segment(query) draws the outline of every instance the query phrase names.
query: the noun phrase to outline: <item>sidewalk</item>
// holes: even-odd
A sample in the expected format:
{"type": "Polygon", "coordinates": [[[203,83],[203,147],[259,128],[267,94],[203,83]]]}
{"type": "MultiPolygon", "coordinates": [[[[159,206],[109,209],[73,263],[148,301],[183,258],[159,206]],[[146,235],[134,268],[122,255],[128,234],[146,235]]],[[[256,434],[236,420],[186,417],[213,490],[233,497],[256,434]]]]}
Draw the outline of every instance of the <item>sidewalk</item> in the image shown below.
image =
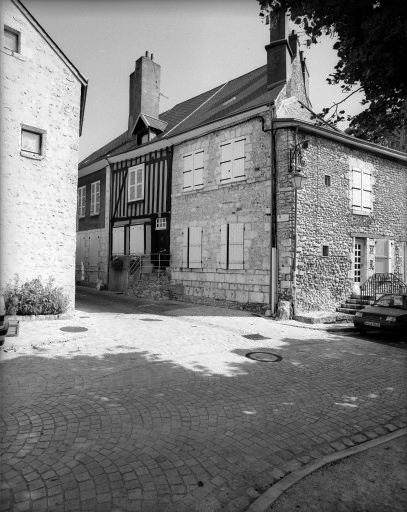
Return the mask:
{"type": "Polygon", "coordinates": [[[282,494],[267,510],[271,512],[289,512],[293,511],[320,512],[350,512],[359,511],[402,512],[407,510],[407,435],[398,438],[321,468],[308,476],[282,494]]]}

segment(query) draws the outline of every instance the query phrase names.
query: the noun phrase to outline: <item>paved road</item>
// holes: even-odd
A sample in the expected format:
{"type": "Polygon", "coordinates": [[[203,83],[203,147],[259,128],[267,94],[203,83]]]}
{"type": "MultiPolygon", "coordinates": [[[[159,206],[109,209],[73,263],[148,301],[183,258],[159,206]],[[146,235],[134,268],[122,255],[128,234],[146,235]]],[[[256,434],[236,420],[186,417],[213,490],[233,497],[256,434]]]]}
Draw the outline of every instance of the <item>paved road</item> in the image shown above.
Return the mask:
{"type": "Polygon", "coordinates": [[[288,326],[241,312],[231,312],[222,309],[131,301],[119,296],[97,295],[81,291],[78,297],[78,313],[72,321],[24,322],[19,338],[8,338],[2,354],[2,441],[0,511],[109,511],[176,512],[243,511],[256,496],[285,474],[316,458],[397,429],[407,425],[406,344],[394,339],[391,345],[379,340],[288,326]],[[275,363],[255,362],[244,356],[255,349],[278,354],[283,360],[275,363]],[[87,328],[86,332],[68,333],[59,329],[71,325],[87,328]]]}

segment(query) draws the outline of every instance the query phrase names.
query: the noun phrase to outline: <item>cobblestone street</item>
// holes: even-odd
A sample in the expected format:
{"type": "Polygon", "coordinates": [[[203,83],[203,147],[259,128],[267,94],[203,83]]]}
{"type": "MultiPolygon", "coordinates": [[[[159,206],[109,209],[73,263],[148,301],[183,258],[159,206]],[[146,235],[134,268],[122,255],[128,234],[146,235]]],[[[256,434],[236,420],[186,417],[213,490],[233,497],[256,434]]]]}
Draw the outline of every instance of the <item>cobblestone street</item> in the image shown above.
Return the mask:
{"type": "Polygon", "coordinates": [[[137,304],[124,298],[85,292],[79,291],[76,317],[68,320],[22,322],[19,338],[8,338],[1,354],[2,412],[1,511],[96,511],[189,512],[244,511],[256,497],[287,473],[312,460],[407,426],[406,343],[397,339],[389,344],[373,334],[371,338],[279,323],[242,312],[194,305],[137,304]],[[245,355],[256,350],[272,352],[282,357],[280,362],[268,363],[250,360],[245,355]],[[88,331],[73,333],[60,331],[62,326],[82,326],[88,331]]]}

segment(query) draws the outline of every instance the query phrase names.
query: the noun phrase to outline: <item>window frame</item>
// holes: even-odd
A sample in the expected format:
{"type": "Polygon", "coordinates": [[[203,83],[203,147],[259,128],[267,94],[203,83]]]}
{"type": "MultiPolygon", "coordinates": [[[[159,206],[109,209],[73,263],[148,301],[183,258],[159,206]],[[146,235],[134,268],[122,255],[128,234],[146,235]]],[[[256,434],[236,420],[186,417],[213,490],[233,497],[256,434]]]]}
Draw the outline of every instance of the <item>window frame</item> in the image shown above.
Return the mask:
{"type": "Polygon", "coordinates": [[[220,183],[226,183],[240,181],[247,179],[245,167],[246,157],[246,151],[245,149],[247,136],[242,136],[240,137],[236,137],[232,139],[224,141],[220,145],[220,159],[219,163],[220,169],[220,183]],[[243,156],[234,157],[235,151],[235,145],[243,140],[243,156]],[[243,174],[235,175],[236,171],[235,170],[237,167],[235,162],[243,160],[243,174]],[[222,164],[226,164],[226,163],[230,162],[230,168],[228,177],[223,177],[222,164]],[[225,159],[222,148],[227,146],[231,144],[230,153],[230,159],[225,159]]]}
{"type": "Polygon", "coordinates": [[[21,32],[5,24],[3,27],[3,49],[7,52],[11,52],[12,55],[20,55],[21,53],[21,32]],[[6,32],[7,32],[16,36],[17,44],[17,48],[18,49],[14,50],[5,46],[6,40],[5,36],[6,32]]]}
{"type": "Polygon", "coordinates": [[[155,229],[156,231],[161,230],[166,230],[167,228],[167,218],[165,217],[157,217],[156,220],[155,225],[155,229]]]}
{"type": "Polygon", "coordinates": [[[78,196],[77,197],[78,204],[77,208],[78,212],[78,218],[81,219],[86,217],[86,185],[82,185],[84,186],[78,187],[77,192],[78,196]],[[82,211],[83,209],[83,214],[81,213],[82,211]]]}
{"type": "Polygon", "coordinates": [[[90,198],[91,196],[90,205],[90,216],[95,216],[100,214],[100,197],[101,191],[100,180],[91,183],[91,189],[90,198]],[[95,188],[97,189],[94,193],[93,189],[95,188]],[[97,196],[99,196],[98,198],[97,200],[97,196]]]}
{"type": "Polygon", "coordinates": [[[145,196],[145,164],[144,163],[129,167],[128,171],[127,182],[127,197],[128,203],[133,203],[139,201],[143,201],[145,196]],[[135,173],[135,179],[134,184],[131,184],[131,174],[135,173]],[[137,190],[138,186],[141,186],[141,195],[137,196],[137,190]],[[138,182],[138,173],[140,170],[142,178],[141,182],[138,182]],[[135,197],[130,194],[134,189],[135,197]]]}
{"type": "Polygon", "coordinates": [[[199,149],[194,151],[189,152],[182,155],[183,169],[182,173],[183,177],[183,185],[182,187],[183,191],[188,191],[202,188],[204,185],[203,181],[204,163],[204,149],[199,149]],[[191,169],[186,171],[185,168],[186,162],[185,158],[192,157],[192,162],[191,169]],[[196,156],[202,154],[202,165],[198,167],[196,165],[196,156]],[[191,185],[185,185],[185,179],[187,174],[191,173],[191,185]],[[201,182],[199,183],[197,178],[198,175],[197,171],[201,171],[201,182]]]}
{"type": "Polygon", "coordinates": [[[37,160],[41,160],[45,157],[46,137],[46,131],[42,129],[35,127],[23,124],[21,124],[20,133],[20,155],[29,158],[37,160]],[[23,136],[24,132],[34,134],[40,136],[40,153],[34,152],[23,148],[23,136]]]}

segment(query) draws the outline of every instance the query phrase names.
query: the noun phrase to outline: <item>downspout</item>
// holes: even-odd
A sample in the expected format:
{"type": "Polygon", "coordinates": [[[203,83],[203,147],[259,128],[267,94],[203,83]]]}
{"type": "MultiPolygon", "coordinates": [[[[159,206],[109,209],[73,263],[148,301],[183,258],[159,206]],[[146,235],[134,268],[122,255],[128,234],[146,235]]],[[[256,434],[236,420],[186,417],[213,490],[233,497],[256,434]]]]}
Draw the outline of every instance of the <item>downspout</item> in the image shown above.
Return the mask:
{"type": "MultiPolygon", "coordinates": [[[[108,190],[110,200],[109,201],[109,212],[108,235],[108,247],[107,270],[107,289],[109,289],[110,271],[110,264],[112,245],[112,223],[111,214],[113,194],[112,179],[112,164],[109,160],[109,155],[106,155],[105,158],[109,168],[109,192],[108,190]]],[[[107,185],[107,178],[106,180],[106,187],[107,185]]],[[[105,193],[106,198],[107,193],[105,193]]]]}
{"type": "Polygon", "coordinates": [[[270,132],[270,203],[270,262],[269,285],[269,316],[275,314],[277,301],[277,278],[276,280],[277,272],[277,206],[276,201],[277,197],[276,190],[277,177],[276,154],[276,147],[275,134],[278,128],[274,128],[275,107],[273,102],[270,102],[269,108],[270,120],[270,129],[264,129],[264,117],[263,120],[262,132],[270,132]]]}

